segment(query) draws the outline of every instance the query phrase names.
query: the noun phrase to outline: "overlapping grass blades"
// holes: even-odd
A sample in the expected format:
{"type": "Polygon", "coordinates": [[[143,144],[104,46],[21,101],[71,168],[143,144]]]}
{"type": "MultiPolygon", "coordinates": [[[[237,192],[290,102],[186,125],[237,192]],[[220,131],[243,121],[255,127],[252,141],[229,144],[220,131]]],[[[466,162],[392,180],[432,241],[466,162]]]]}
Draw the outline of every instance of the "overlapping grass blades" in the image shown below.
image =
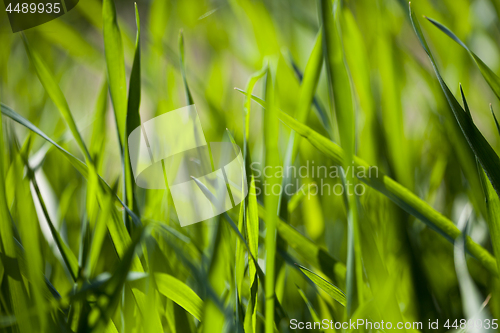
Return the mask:
{"type": "MultiPolygon", "coordinates": [[[[386,196],[410,214],[418,218],[451,242],[461,234],[459,230],[453,222],[435,210],[428,204],[417,196],[401,185],[379,171],[372,175],[368,173],[369,176],[360,180],[386,196]]],[[[279,116],[280,120],[292,129],[305,138],[315,147],[338,165],[342,165],[345,157],[344,151],[337,145],[328,139],[322,136],[307,126],[298,122],[283,111],[279,111],[279,116]]],[[[498,275],[498,270],[495,258],[489,252],[469,238],[466,241],[469,252],[487,269],[494,275],[498,275]]],[[[371,166],[358,157],[354,156],[354,165],[369,170],[371,166]]],[[[265,101],[253,95],[254,100],[260,104],[265,108],[267,104],[265,101]]]]}

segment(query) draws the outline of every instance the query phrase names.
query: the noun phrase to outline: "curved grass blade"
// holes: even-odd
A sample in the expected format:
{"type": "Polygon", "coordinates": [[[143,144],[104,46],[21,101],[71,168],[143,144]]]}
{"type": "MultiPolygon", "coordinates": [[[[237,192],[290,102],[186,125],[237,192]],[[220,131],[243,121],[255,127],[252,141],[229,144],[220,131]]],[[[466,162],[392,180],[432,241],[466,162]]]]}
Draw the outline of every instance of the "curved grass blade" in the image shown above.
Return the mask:
{"type": "Polygon", "coordinates": [[[439,82],[454,115],[460,127],[470,146],[483,168],[498,196],[500,196],[500,160],[498,156],[477,128],[468,114],[460,105],[447,86],[440,74],[432,54],[428,46],[417,19],[410,5],[409,9],[411,21],[415,32],[421,44],[428,56],[431,62],[439,82]]]}
{"type": "Polygon", "coordinates": [[[428,20],[457,43],[461,46],[467,51],[474,61],[479,69],[482,75],[487,82],[490,87],[498,98],[500,99],[500,79],[483,61],[462,42],[453,32],[446,27],[440,23],[430,18],[424,17],[428,20]]]}
{"type": "MultiPolygon", "coordinates": [[[[45,204],[39,188],[37,183],[35,174],[31,171],[32,184],[46,220],[49,226],[51,232],[56,244],[67,267],[74,281],[76,282],[79,272],[79,268],[78,261],[72,251],[68,247],[60,235],[58,231],[55,227],[50,217],[45,204]]],[[[28,169],[30,167],[27,165],[28,169]]]]}
{"type": "Polygon", "coordinates": [[[304,267],[300,265],[296,264],[299,268],[313,283],[324,291],[338,302],[344,306],[346,306],[347,302],[346,296],[344,292],[334,285],[323,278],[317,274],[304,267]]]}
{"type": "MultiPolygon", "coordinates": [[[[368,185],[386,196],[410,214],[416,217],[451,242],[462,234],[454,223],[440,213],[435,210],[427,203],[407,189],[389,177],[379,172],[377,168],[370,165],[356,156],[354,156],[354,166],[368,170],[366,177],[358,178],[368,185]],[[377,170],[375,174],[371,174],[370,170],[377,170]]],[[[343,150],[337,145],[305,125],[298,122],[287,114],[280,110],[279,115],[281,121],[307,139],[310,143],[327,156],[337,165],[342,165],[345,154],[343,150]]],[[[498,277],[498,270],[495,258],[485,249],[476,243],[469,237],[467,240],[467,249],[489,272],[498,277]]],[[[267,103],[261,99],[252,95],[253,99],[266,108],[267,103]]]]}
{"type": "Polygon", "coordinates": [[[203,307],[203,302],[199,296],[189,287],[181,281],[170,275],[162,273],[155,273],[154,278],[159,292],[179,305],[199,320],[202,321],[203,307]]]}
{"type": "Polygon", "coordinates": [[[492,108],[492,104],[490,102],[490,110],[494,119],[497,130],[500,136],[500,126],[498,122],[494,112],[492,108]]]}

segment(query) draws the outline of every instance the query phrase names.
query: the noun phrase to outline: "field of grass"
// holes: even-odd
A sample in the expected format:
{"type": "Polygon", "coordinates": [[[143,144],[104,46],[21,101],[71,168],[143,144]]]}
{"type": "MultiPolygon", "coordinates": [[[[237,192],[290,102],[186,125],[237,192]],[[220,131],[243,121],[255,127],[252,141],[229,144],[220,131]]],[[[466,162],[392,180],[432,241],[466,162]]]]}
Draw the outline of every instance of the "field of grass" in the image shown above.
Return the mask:
{"type": "MultiPolygon", "coordinates": [[[[500,208],[500,127],[494,115],[500,115],[500,6],[499,0],[376,0],[211,0],[145,1],[83,0],[63,17],[14,35],[4,12],[0,14],[0,332],[300,332],[290,323],[326,321],[339,324],[360,319],[373,322],[407,323],[406,332],[480,332],[497,330],[500,308],[500,208]],[[234,142],[243,152],[249,195],[239,206],[208,220],[181,228],[170,190],[149,190],[136,186],[129,158],[128,135],[142,123],[165,113],[195,103],[207,142],[234,142]]],[[[337,329],[316,328],[311,331],[388,332],[390,328],[348,327],[337,329]]]]}

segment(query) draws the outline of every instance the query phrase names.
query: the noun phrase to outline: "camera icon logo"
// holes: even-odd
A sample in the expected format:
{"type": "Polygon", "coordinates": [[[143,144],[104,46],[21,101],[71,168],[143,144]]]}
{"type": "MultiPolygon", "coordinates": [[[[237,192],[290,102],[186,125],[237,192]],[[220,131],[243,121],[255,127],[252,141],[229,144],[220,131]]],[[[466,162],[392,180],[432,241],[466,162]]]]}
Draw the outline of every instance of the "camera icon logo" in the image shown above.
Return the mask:
{"type": "Polygon", "coordinates": [[[128,140],[130,160],[135,181],[138,187],[149,189],[170,189],[181,227],[209,219],[226,211],[239,204],[246,197],[248,190],[243,159],[240,148],[230,142],[211,142],[207,145],[195,104],[171,111],[147,121],[130,133],[128,140]]]}

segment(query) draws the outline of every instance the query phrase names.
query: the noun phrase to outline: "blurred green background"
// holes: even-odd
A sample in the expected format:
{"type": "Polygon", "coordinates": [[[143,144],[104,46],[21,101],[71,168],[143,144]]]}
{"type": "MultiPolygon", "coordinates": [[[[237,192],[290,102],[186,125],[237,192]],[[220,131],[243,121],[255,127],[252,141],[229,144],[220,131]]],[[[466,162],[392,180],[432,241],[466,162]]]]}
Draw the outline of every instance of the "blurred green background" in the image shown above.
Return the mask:
{"type": "MultiPolygon", "coordinates": [[[[233,332],[290,331],[290,318],[299,321],[365,319],[398,322],[423,322],[423,331],[429,331],[428,320],[440,322],[439,332],[450,330],[442,326],[447,319],[500,318],[498,270],[467,254],[465,262],[457,233],[449,241],[413,213],[371,186],[360,197],[331,195],[249,196],[245,203],[212,220],[180,228],[169,191],[138,189],[130,179],[125,138],[133,126],[164,113],[195,102],[207,141],[235,141],[246,153],[248,182],[253,174],[258,193],[263,181],[249,166],[253,161],[260,165],[339,165],[312,141],[300,138],[280,115],[280,110],[344,149],[347,161],[353,153],[415,194],[430,206],[421,210],[443,215],[455,224],[468,220],[466,233],[486,250],[493,253],[495,217],[485,201],[483,173],[445,98],[432,66],[413,29],[407,2],[394,0],[324,1],[169,1],[137,1],[141,30],[138,48],[134,1],[81,0],[76,7],[60,18],[24,32],[12,34],[5,13],[0,14],[0,100],[3,104],[0,181],[1,264],[0,330],[8,332],[77,332],[98,331],[123,332],[233,332]],[[253,94],[268,101],[267,110],[233,88],[247,90],[255,84],[253,94]],[[322,287],[314,272],[332,283],[322,287]],[[46,139],[34,133],[33,128],[46,134],[46,139]],[[129,207],[128,214],[116,196],[129,207]],[[62,152],[53,143],[74,156],[62,152]]],[[[499,100],[466,50],[422,16],[427,16],[450,28],[495,74],[500,72],[500,3],[496,0],[416,0],[411,3],[445,82],[461,105],[460,82],[475,124],[495,151],[500,148],[499,134],[489,108],[500,110],[499,100]]],[[[311,177],[298,179],[300,184],[346,181],[311,177]]],[[[274,183],[291,181],[271,177],[274,183]]]]}

